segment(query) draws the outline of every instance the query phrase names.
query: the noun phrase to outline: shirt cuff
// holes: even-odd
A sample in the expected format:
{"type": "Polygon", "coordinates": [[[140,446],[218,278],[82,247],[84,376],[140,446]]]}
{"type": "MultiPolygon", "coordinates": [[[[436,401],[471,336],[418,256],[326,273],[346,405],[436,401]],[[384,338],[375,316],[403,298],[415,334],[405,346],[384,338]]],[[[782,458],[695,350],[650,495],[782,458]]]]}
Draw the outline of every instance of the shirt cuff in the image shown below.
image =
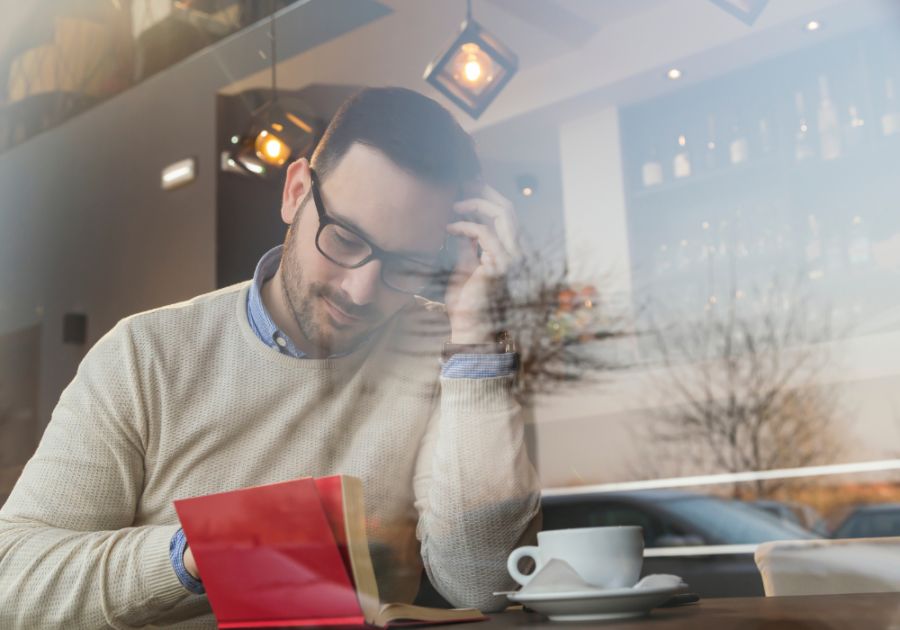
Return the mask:
{"type": "Polygon", "coordinates": [[[194,578],[189,574],[184,565],[183,556],[187,543],[186,537],[182,529],[179,529],[171,539],[170,548],[170,558],[174,569],[181,583],[186,589],[195,594],[201,595],[206,593],[205,588],[201,581],[194,578]]]}
{"type": "Polygon", "coordinates": [[[454,354],[447,362],[441,361],[443,377],[454,378],[485,379],[508,376],[515,373],[517,365],[517,353],[510,352],[502,354],[454,354]]]}

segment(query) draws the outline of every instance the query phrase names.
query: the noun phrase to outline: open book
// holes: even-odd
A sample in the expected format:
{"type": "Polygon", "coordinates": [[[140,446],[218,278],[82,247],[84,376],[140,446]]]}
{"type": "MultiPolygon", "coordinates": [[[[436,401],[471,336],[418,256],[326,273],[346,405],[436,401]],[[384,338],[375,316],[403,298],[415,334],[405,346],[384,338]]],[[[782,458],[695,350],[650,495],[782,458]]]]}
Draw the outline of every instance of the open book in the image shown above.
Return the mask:
{"type": "Polygon", "coordinates": [[[243,628],[328,626],[351,627],[446,623],[486,619],[475,609],[436,609],[403,604],[381,604],[366,538],[362,481],[349,475],[316,479],[308,478],[176,501],[175,506],[220,629],[243,628]]]}

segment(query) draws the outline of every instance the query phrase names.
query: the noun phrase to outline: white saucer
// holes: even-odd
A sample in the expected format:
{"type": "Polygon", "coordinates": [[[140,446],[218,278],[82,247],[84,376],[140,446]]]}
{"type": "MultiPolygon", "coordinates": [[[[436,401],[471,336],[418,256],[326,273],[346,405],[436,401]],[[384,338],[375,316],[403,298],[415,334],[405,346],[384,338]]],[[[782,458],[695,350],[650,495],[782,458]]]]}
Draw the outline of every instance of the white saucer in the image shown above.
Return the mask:
{"type": "Polygon", "coordinates": [[[683,583],[678,585],[653,588],[623,588],[562,593],[534,593],[530,594],[514,593],[508,594],[509,598],[530,608],[547,615],[552,621],[584,621],[618,619],[644,616],[650,613],[651,609],[662,604],[687,586],[683,583]]]}

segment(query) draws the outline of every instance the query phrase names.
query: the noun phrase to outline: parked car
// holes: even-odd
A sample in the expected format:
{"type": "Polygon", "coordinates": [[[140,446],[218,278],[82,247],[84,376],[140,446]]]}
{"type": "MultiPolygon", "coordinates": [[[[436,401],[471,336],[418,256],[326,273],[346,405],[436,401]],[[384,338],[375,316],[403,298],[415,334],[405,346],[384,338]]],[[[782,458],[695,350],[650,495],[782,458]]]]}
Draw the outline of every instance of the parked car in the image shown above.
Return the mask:
{"type": "MultiPolygon", "coordinates": [[[[644,528],[645,548],[650,549],[720,545],[751,545],[774,540],[793,540],[817,538],[821,536],[739,501],[727,500],[707,495],[673,490],[606,493],[545,497],[542,503],[544,512],[544,530],[581,527],[625,525],[640,525],[644,528]]],[[[650,556],[645,558],[643,574],[668,573],[681,576],[690,586],[691,591],[705,598],[747,596],[763,596],[764,590],[752,551],[748,549],[742,553],[719,553],[711,555],[674,555],[650,556]]],[[[687,553],[704,553],[698,548],[687,553]]]]}
{"type": "MultiPolygon", "coordinates": [[[[638,525],[644,529],[645,548],[665,553],[667,548],[698,555],[645,556],[642,575],[663,573],[681,576],[690,585],[690,590],[704,598],[758,596],[764,595],[761,577],[756,566],[752,549],[737,553],[704,554],[703,547],[713,545],[753,545],[774,540],[793,540],[817,538],[821,536],[739,501],[726,500],[703,494],[671,490],[629,492],[599,493],[543,497],[543,531],[582,527],[638,525]]],[[[415,603],[428,606],[449,607],[423,574],[421,589],[415,603]]]]}
{"type": "Polygon", "coordinates": [[[900,536],[900,502],[859,506],[853,509],[845,519],[836,527],[831,536],[833,539],[860,538],[891,537],[900,536]]]}
{"type": "Polygon", "coordinates": [[[814,507],[800,502],[792,501],[760,500],[746,502],[750,505],[765,511],[775,516],[783,521],[795,524],[808,530],[813,530],[822,519],[821,515],[814,507]]]}

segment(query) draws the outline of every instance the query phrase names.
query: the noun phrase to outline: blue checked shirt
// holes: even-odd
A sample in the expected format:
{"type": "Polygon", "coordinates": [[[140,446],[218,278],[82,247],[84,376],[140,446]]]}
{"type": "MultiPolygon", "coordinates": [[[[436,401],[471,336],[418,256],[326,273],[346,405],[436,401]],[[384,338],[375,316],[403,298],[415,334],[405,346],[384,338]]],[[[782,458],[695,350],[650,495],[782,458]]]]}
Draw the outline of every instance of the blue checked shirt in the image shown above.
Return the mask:
{"type": "MultiPolygon", "coordinates": [[[[308,355],[297,348],[272,320],[261,298],[261,290],[264,283],[274,276],[280,264],[283,246],[278,246],[266,253],[258,263],[248,295],[247,313],[250,326],[258,338],[275,351],[299,359],[309,359],[308,355]]],[[[516,355],[511,353],[490,355],[458,354],[451,357],[445,364],[442,360],[442,376],[452,378],[469,378],[478,379],[500,377],[514,374],[516,367],[516,355]]],[[[197,594],[204,594],[205,590],[202,583],[191,576],[184,567],[183,556],[187,543],[183,530],[179,529],[172,539],[170,545],[170,557],[175,571],[182,584],[191,592],[197,594]]],[[[330,356],[330,359],[347,356],[367,343],[368,338],[358,346],[350,350],[330,356]]]]}

